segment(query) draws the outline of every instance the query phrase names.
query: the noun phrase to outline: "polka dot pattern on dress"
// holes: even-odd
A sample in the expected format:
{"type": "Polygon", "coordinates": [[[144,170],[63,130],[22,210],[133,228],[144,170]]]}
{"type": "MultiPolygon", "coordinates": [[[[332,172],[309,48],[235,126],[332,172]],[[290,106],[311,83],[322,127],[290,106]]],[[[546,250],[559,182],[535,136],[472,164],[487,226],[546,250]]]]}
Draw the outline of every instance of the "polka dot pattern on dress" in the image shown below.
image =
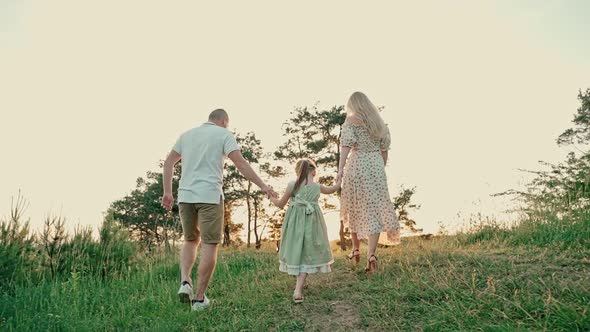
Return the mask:
{"type": "Polygon", "coordinates": [[[373,234],[386,233],[386,237],[381,237],[379,242],[385,244],[400,244],[400,225],[389,195],[384,164],[381,152],[389,149],[391,142],[389,128],[381,140],[373,140],[364,126],[345,123],[342,128],[341,139],[341,145],[350,147],[351,151],[345,166],[341,197],[341,218],[346,226],[361,239],[373,234]]]}

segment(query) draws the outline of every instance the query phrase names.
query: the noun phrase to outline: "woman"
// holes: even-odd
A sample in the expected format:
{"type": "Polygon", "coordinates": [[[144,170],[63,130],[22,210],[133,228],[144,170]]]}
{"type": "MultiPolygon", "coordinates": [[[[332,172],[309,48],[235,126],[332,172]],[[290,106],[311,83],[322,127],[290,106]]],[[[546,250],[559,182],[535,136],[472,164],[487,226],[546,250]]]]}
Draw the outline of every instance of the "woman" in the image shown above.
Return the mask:
{"type": "Polygon", "coordinates": [[[381,233],[386,232],[386,238],[383,242],[387,244],[400,244],[400,227],[389,195],[384,167],[387,162],[390,143],[390,133],[374,104],[362,92],[356,92],[351,95],[346,106],[347,118],[342,128],[340,145],[341,149],[338,180],[344,176],[341,197],[341,218],[351,231],[353,248],[349,258],[358,263],[360,259],[360,239],[368,238],[367,266],[365,269],[368,273],[377,270],[377,259],[375,252],[381,233]]]}

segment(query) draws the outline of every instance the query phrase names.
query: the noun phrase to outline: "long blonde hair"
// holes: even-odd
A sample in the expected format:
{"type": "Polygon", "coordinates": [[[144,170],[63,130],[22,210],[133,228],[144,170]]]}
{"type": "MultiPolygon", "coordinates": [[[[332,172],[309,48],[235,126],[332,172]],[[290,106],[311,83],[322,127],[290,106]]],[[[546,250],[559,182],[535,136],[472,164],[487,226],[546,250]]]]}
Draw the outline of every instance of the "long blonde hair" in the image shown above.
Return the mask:
{"type": "Polygon", "coordinates": [[[293,188],[291,196],[295,196],[296,193],[307,178],[310,172],[312,172],[317,168],[316,163],[312,160],[307,158],[303,158],[297,162],[295,167],[296,173],[298,177],[293,188]]]}
{"type": "Polygon", "coordinates": [[[350,97],[346,106],[347,114],[349,116],[355,116],[360,119],[372,138],[375,140],[380,140],[385,134],[386,130],[386,126],[379,113],[378,109],[363,92],[354,92],[350,97]]]}

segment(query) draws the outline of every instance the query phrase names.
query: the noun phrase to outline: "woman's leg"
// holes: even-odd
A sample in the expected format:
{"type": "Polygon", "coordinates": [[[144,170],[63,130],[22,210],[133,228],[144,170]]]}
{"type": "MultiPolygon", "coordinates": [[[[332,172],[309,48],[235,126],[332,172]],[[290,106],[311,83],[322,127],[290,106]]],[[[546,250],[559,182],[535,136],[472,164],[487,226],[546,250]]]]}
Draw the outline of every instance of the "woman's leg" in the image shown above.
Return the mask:
{"type": "Polygon", "coordinates": [[[351,237],[352,241],[353,250],[360,250],[360,240],[358,238],[357,233],[351,233],[351,237]]]}
{"type": "Polygon", "coordinates": [[[378,234],[373,234],[368,236],[368,249],[367,256],[370,260],[371,256],[375,255],[376,250],[380,235],[380,233],[376,233],[378,234]]]}
{"type": "Polygon", "coordinates": [[[351,233],[352,245],[352,251],[348,258],[356,263],[359,263],[360,259],[360,241],[358,238],[357,233],[351,233]]]}
{"type": "Polygon", "coordinates": [[[376,270],[377,270],[377,260],[376,255],[375,255],[378,242],[380,235],[380,233],[375,234],[369,235],[368,240],[368,254],[367,252],[368,261],[367,266],[365,270],[368,272],[372,272],[376,270]]]}

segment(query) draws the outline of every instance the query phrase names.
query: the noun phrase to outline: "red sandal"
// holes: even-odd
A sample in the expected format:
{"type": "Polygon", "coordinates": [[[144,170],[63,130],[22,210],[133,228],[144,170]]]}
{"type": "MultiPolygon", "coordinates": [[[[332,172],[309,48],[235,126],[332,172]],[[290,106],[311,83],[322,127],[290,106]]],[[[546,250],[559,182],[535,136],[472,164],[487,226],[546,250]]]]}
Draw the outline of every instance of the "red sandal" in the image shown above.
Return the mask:
{"type": "Polygon", "coordinates": [[[351,253],[347,256],[349,259],[350,260],[356,262],[354,263],[359,263],[360,261],[360,253],[359,249],[353,249],[351,253]]]}
{"type": "Polygon", "coordinates": [[[376,256],[372,254],[368,260],[367,267],[365,268],[365,272],[374,272],[378,270],[378,260],[376,256]],[[375,258],[374,259],[374,260],[371,259],[375,258]]]}

